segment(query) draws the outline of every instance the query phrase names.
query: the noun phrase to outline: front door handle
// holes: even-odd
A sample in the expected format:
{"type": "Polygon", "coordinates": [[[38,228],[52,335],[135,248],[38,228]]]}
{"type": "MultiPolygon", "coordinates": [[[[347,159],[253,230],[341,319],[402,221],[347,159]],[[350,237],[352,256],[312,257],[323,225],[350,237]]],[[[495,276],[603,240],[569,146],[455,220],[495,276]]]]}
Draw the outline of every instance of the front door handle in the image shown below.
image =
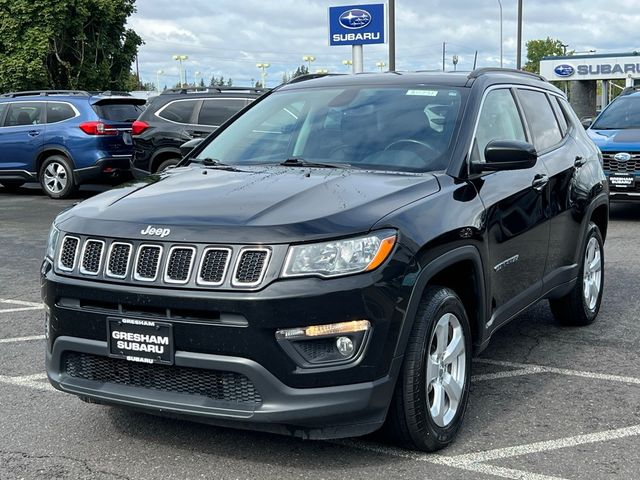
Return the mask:
{"type": "Polygon", "coordinates": [[[549,180],[548,176],[545,174],[536,174],[532,182],[532,188],[537,191],[541,192],[547,184],[549,180]]]}
{"type": "Polygon", "coordinates": [[[35,137],[41,134],[39,130],[32,130],[27,132],[30,137],[35,137]]]}

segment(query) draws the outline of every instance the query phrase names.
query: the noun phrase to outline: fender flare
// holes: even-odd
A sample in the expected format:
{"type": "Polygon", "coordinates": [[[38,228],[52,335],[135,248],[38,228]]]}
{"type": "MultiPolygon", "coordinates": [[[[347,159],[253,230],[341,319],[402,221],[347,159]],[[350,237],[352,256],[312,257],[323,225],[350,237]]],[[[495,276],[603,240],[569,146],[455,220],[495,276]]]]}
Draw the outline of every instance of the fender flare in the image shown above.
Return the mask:
{"type": "Polygon", "coordinates": [[[67,148],[61,145],[55,144],[46,144],[41,148],[39,149],[38,154],[36,158],[36,165],[33,166],[36,167],[36,175],[39,176],[39,172],[41,164],[49,156],[55,154],[61,154],[68,158],[71,163],[72,169],[76,171],[76,165],[72,155],[67,148]],[[48,155],[43,155],[46,151],[48,155]]]}
{"type": "Polygon", "coordinates": [[[182,159],[182,156],[180,152],[179,148],[167,147],[162,147],[153,152],[151,158],[149,167],[152,172],[156,166],[157,167],[156,163],[158,156],[163,155],[168,153],[175,154],[177,159],[182,159]]]}
{"type": "Polygon", "coordinates": [[[485,274],[481,255],[479,250],[473,245],[463,245],[447,252],[430,261],[419,273],[410,296],[396,345],[394,357],[403,356],[412,330],[418,307],[429,282],[433,277],[446,268],[462,261],[471,261],[476,272],[478,292],[478,300],[479,310],[476,322],[478,336],[473,343],[477,346],[484,345],[487,316],[487,295],[485,274]]]}

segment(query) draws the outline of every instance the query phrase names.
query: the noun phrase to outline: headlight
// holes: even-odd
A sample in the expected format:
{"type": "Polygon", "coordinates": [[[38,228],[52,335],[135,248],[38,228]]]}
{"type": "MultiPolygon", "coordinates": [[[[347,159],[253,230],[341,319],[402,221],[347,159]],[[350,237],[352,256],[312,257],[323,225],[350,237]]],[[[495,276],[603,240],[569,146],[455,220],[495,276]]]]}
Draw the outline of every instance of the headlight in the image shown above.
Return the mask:
{"type": "Polygon", "coordinates": [[[285,266],[283,276],[288,277],[315,275],[323,277],[332,277],[357,273],[374,270],[384,262],[392,251],[397,237],[395,232],[387,230],[374,233],[366,236],[305,245],[290,246],[285,266]]]}
{"type": "Polygon", "coordinates": [[[54,224],[52,224],[48,237],[46,252],[46,256],[52,260],[54,259],[57,244],[60,232],[54,224]]]}

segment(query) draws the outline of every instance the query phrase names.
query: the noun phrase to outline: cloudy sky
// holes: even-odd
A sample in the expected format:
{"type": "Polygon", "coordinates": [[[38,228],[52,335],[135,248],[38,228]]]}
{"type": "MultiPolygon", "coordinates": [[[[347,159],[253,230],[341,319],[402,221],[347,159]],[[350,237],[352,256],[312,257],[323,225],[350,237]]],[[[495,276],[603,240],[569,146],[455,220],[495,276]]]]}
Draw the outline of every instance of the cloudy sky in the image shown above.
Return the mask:
{"type": "MultiPolygon", "coordinates": [[[[137,0],[137,12],[128,22],[146,42],[140,51],[139,59],[142,81],[156,83],[156,71],[163,70],[161,84],[173,85],[179,81],[178,65],[171,55],[184,54],[190,57],[185,63],[188,81],[192,82],[197,71],[208,82],[212,75],[233,79],[234,85],[247,85],[261,77],[255,63],[269,62],[267,86],[274,86],[281,82],[284,73],[293,71],[303,63],[302,56],[311,55],[317,57],[310,70],[323,69],[339,72],[347,71],[341,60],[351,58],[351,47],[328,47],[327,7],[338,5],[372,3],[377,1],[285,0],[137,0]]],[[[447,69],[452,69],[451,59],[454,54],[459,57],[458,70],[471,70],[475,54],[478,50],[478,66],[500,66],[500,28],[498,0],[396,0],[396,65],[398,70],[438,69],[442,67],[442,42],[446,42],[447,69]]],[[[524,0],[524,21],[523,40],[551,37],[559,39],[577,52],[595,49],[600,53],[640,50],[640,36],[636,27],[640,24],[639,0],[609,0],[603,3],[592,0],[524,0]]],[[[516,34],[517,0],[502,0],[503,11],[504,65],[514,67],[516,60],[516,34]]],[[[387,61],[387,45],[364,46],[364,70],[376,70],[376,62],[387,61]]],[[[523,58],[527,52],[523,45],[523,58]]]]}

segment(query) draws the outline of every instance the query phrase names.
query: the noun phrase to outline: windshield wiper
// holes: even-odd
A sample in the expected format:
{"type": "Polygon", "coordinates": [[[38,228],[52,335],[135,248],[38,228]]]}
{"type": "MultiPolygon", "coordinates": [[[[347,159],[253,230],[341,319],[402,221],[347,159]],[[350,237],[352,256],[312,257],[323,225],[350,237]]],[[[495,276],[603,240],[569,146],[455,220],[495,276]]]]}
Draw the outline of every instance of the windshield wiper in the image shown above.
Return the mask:
{"type": "Polygon", "coordinates": [[[293,157],[286,160],[279,164],[283,166],[302,167],[329,168],[348,168],[352,166],[345,163],[325,163],[311,162],[304,159],[300,157],[293,157]]]}
{"type": "Polygon", "coordinates": [[[209,168],[214,168],[227,170],[232,171],[238,171],[236,166],[223,163],[219,160],[207,157],[202,159],[198,158],[192,159],[191,162],[199,164],[209,168]]]}

